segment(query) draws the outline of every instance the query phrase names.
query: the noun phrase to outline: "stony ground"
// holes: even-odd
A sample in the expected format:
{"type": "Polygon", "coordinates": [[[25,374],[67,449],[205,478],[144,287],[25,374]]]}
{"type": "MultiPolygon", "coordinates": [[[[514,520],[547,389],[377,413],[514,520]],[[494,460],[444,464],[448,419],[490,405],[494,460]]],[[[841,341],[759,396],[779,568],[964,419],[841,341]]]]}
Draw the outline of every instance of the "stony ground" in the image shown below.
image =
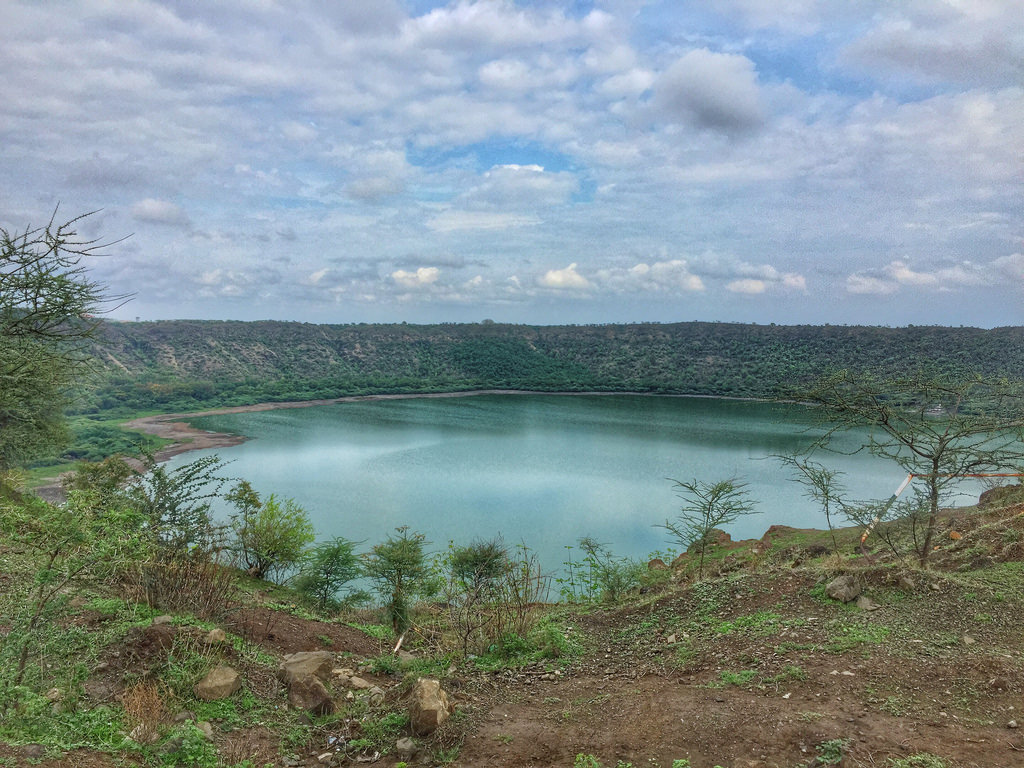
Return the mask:
{"type": "MultiPolygon", "coordinates": [[[[694,768],[785,768],[826,766],[888,768],[1018,768],[1024,761],[1024,649],[1024,506],[988,515],[949,519],[928,571],[882,561],[808,559],[802,532],[791,532],[797,544],[744,542],[729,546],[736,556],[717,560],[718,576],[702,581],[679,580],[635,597],[625,606],[562,607],[556,611],[561,657],[487,670],[466,661],[438,671],[457,712],[408,762],[434,765],[447,758],[459,766],[617,766],[669,766],[684,759],[694,768]],[[827,596],[825,586],[840,570],[854,573],[864,599],[843,604],[827,596]]],[[[432,652],[425,636],[410,636],[404,661],[381,665],[393,642],[374,639],[354,627],[288,615],[254,604],[230,617],[225,629],[253,642],[274,659],[295,651],[328,650],[386,691],[383,710],[402,711],[410,673],[432,652]]],[[[308,742],[283,750],[281,734],[257,725],[219,728],[215,738],[224,755],[287,766],[355,763],[398,764],[397,754],[341,749],[361,735],[359,724],[344,716],[315,730],[308,742]]],[[[142,628],[111,647],[84,687],[93,700],[112,700],[168,650],[156,630],[142,628]]],[[[83,750],[40,762],[28,747],[0,746],[0,764],[104,768],[133,761],[83,750]]],[[[250,657],[231,659],[245,668],[251,690],[271,701],[282,696],[271,667],[250,657]]],[[[78,621],[99,621],[84,612],[78,621]]]]}

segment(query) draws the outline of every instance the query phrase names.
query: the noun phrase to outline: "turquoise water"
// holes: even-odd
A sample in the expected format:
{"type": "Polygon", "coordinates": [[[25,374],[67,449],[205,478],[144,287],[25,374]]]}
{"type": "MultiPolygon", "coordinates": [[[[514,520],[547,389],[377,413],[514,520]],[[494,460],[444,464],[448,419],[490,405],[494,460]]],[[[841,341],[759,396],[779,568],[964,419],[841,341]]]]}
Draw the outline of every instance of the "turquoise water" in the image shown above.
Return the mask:
{"type": "MultiPolygon", "coordinates": [[[[192,422],[202,429],[240,433],[252,439],[236,447],[181,455],[171,461],[177,466],[214,451],[230,463],[226,473],[250,481],[260,493],[294,498],[309,514],[321,537],[343,536],[372,546],[401,524],[425,534],[434,549],[443,549],[450,540],[463,544],[500,534],[509,545],[524,542],[539,552],[546,567],[555,568],[565,560],[566,547],[585,534],[607,544],[618,554],[639,557],[673,546],[664,530],[654,527],[674,515],[679,505],[670,479],[715,481],[732,477],[743,479],[757,502],[757,514],[742,518],[729,528],[734,538],[759,537],[774,522],[805,528],[826,526],[818,508],[771,455],[797,452],[814,439],[813,424],[807,411],[797,406],[717,399],[629,396],[480,395],[476,396],[350,402],[325,406],[206,417],[192,422]]],[[[852,499],[887,498],[904,478],[898,467],[867,455],[827,455],[815,458],[843,471],[852,499]]],[[[860,444],[851,436],[848,448],[860,444]]]]}

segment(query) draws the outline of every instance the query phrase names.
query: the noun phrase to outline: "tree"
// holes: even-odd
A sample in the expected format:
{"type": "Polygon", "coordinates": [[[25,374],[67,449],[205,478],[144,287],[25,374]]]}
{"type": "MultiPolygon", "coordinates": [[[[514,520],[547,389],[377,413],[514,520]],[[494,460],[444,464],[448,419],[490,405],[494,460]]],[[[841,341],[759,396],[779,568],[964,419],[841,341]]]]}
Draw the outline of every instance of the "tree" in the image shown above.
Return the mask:
{"type": "Polygon", "coordinates": [[[752,513],[756,502],[749,497],[746,484],[734,478],[712,483],[695,479],[689,482],[674,480],[677,494],[684,502],[675,521],[667,520],[665,524],[657,527],[665,528],[684,549],[688,550],[697,545],[699,557],[698,578],[702,578],[705,551],[714,530],[734,522],[738,517],[752,513]]]}
{"type": "Polygon", "coordinates": [[[800,395],[801,400],[816,405],[828,429],[819,444],[835,450],[832,439],[838,431],[867,430],[863,444],[853,452],[865,450],[896,463],[904,472],[923,481],[917,504],[911,505],[916,522],[920,523],[921,535],[915,538],[916,556],[923,567],[932,551],[939,512],[957,478],[972,475],[1019,471],[1024,463],[1024,391],[1020,383],[968,374],[921,372],[906,376],[884,378],[843,370],[821,379],[809,391],[800,395]]]}
{"type": "Polygon", "coordinates": [[[71,490],[66,504],[53,506],[34,496],[22,496],[0,485],[0,534],[20,551],[30,553],[35,573],[23,583],[11,579],[5,588],[7,592],[5,642],[0,644],[0,713],[5,708],[10,688],[20,686],[25,678],[30,651],[39,643],[37,634],[49,625],[59,625],[63,619],[62,610],[75,594],[72,589],[121,575],[146,555],[149,543],[140,533],[139,512],[122,503],[117,504],[95,492],[84,490],[71,490]]]}
{"type": "MultiPolygon", "coordinates": [[[[308,554],[295,586],[297,590],[311,598],[321,611],[339,604],[337,594],[344,585],[360,576],[363,571],[359,556],[354,551],[355,543],[339,536],[314,547],[308,554]]],[[[353,599],[351,592],[346,600],[353,599]]],[[[364,597],[366,593],[355,593],[364,597]]]]}
{"type": "Polygon", "coordinates": [[[804,487],[804,496],[820,504],[831,536],[834,552],[838,550],[831,514],[837,508],[843,509],[843,495],[846,490],[839,479],[843,472],[831,469],[820,463],[791,456],[777,456],[782,463],[794,470],[793,480],[804,487]]]}
{"type": "Polygon", "coordinates": [[[81,240],[74,229],[89,213],[59,225],[55,223],[56,211],[47,226],[13,233],[0,227],[0,472],[56,450],[67,442],[67,432],[63,416],[66,388],[84,373],[88,364],[87,347],[98,325],[94,317],[103,303],[117,297],[104,297],[105,287],[88,278],[82,260],[106,246],[95,240],[81,240]]]}
{"type": "Polygon", "coordinates": [[[171,470],[158,463],[151,454],[144,458],[142,471],[137,471],[124,488],[123,495],[143,516],[148,533],[158,548],[166,553],[187,553],[195,549],[208,550],[216,548],[218,535],[210,514],[211,500],[218,497],[226,480],[216,474],[226,465],[215,455],[203,457],[171,470]]]}
{"type": "Polygon", "coordinates": [[[315,531],[305,510],[289,497],[280,502],[273,493],[263,502],[247,481],[241,481],[225,498],[237,506],[241,513],[233,522],[234,529],[242,562],[252,576],[263,579],[270,575],[277,576],[297,566],[302,560],[308,546],[315,540],[315,531]]]}
{"type": "Polygon", "coordinates": [[[431,575],[424,550],[425,538],[423,534],[410,532],[408,526],[401,526],[383,542],[372,547],[371,552],[364,555],[364,568],[367,575],[376,583],[378,591],[386,600],[385,608],[397,636],[403,634],[411,624],[411,601],[418,595],[429,594],[432,590],[431,575]]]}

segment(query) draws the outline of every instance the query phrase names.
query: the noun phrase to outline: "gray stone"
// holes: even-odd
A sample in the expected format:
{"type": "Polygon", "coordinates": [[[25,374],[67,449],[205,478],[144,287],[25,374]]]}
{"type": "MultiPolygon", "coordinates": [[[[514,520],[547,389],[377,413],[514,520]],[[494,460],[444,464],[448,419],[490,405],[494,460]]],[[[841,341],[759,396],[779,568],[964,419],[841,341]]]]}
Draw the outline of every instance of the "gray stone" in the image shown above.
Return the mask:
{"type": "Polygon", "coordinates": [[[173,617],[169,615],[162,615],[154,618],[151,624],[156,625],[169,624],[173,622],[173,617]]]}
{"type": "Polygon", "coordinates": [[[206,701],[217,700],[227,698],[239,690],[243,684],[240,674],[229,666],[221,665],[211,670],[203,680],[196,684],[194,690],[196,697],[206,701]]]}
{"type": "Polygon", "coordinates": [[[309,676],[314,676],[325,682],[330,681],[334,665],[334,659],[333,654],[327,651],[311,651],[295,653],[285,656],[279,667],[278,676],[284,683],[290,684],[293,680],[309,676]]]}
{"type": "Polygon", "coordinates": [[[320,715],[334,714],[336,708],[329,691],[320,679],[311,675],[293,680],[288,686],[288,702],[294,708],[311,714],[320,715]]]}
{"type": "Polygon", "coordinates": [[[202,732],[205,738],[212,741],[214,736],[214,730],[212,724],[208,721],[200,721],[196,723],[197,729],[202,732]]]}
{"type": "Polygon", "coordinates": [[[214,628],[208,633],[204,639],[205,644],[210,645],[220,644],[226,641],[226,634],[224,630],[219,628],[214,628]]]}
{"type": "Polygon", "coordinates": [[[398,740],[395,745],[394,752],[398,759],[404,761],[408,761],[415,757],[418,751],[418,747],[415,741],[409,737],[405,737],[398,740]]]}
{"type": "Polygon", "coordinates": [[[409,709],[410,723],[413,733],[417,735],[428,735],[432,733],[446,721],[452,712],[448,696],[437,679],[419,678],[413,687],[409,709]]]}
{"type": "Polygon", "coordinates": [[[882,607],[869,597],[863,594],[857,597],[856,604],[859,609],[866,611],[875,611],[882,607]]]}
{"type": "Polygon", "coordinates": [[[358,676],[351,676],[349,682],[349,687],[359,690],[368,690],[374,687],[374,684],[358,676]]]}
{"type": "Polygon", "coordinates": [[[846,603],[855,599],[862,593],[862,588],[856,576],[852,574],[843,574],[832,580],[825,588],[825,592],[831,598],[846,603]]]}

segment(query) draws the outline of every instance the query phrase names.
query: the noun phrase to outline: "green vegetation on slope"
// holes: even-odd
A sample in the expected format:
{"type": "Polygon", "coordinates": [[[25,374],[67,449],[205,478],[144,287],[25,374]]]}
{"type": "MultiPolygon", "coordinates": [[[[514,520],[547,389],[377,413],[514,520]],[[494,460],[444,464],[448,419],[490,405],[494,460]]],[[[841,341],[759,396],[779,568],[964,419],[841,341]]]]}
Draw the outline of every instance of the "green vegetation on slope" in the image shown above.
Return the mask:
{"type": "Polygon", "coordinates": [[[939,372],[969,370],[985,375],[1018,378],[1024,373],[1024,330],[929,327],[768,326],[721,323],[697,323],[537,327],[499,324],[385,325],[320,325],[278,322],[169,321],[140,323],[104,323],[94,351],[101,375],[78,397],[76,411],[126,414],[152,410],[173,411],[278,401],[317,399],[376,393],[429,392],[508,388],[542,391],[626,391],[768,398],[786,393],[791,385],[807,384],[832,368],[884,371],[892,376],[929,366],[939,372]]]}

